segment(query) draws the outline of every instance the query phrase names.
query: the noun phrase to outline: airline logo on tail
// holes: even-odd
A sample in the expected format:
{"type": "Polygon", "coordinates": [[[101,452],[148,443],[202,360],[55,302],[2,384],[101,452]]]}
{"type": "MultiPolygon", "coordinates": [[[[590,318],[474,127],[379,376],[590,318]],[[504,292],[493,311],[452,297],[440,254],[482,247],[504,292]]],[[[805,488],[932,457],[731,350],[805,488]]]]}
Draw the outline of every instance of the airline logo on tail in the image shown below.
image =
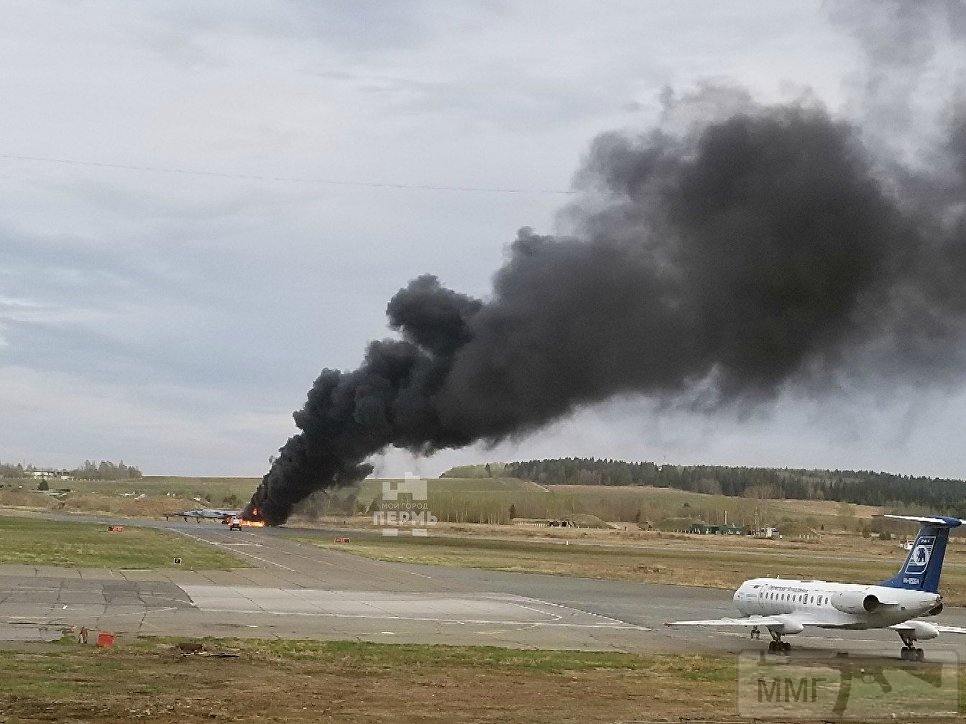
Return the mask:
{"type": "Polygon", "coordinates": [[[918,575],[923,575],[927,569],[935,541],[935,536],[921,536],[917,540],[915,545],[909,557],[905,570],[905,574],[918,575]]]}

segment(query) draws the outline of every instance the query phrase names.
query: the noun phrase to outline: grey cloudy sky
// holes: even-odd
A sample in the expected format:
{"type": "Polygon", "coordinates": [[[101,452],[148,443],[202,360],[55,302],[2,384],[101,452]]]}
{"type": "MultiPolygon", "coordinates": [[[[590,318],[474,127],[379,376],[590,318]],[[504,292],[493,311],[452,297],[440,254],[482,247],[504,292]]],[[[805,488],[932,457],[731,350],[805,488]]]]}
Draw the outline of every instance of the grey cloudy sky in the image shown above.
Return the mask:
{"type": "MultiPolygon", "coordinates": [[[[659,114],[662,88],[684,93],[707,81],[741,84],[766,103],[813,94],[835,112],[857,115],[864,80],[862,37],[852,37],[821,2],[403,2],[30,2],[0,2],[0,361],[0,459],[72,466],[87,457],[126,459],[152,473],[263,474],[268,456],[295,430],[290,417],[322,366],[354,367],[368,340],[385,335],[385,301],[412,277],[430,271],[451,287],[482,296],[519,226],[551,232],[581,157],[598,132],[648,127],[659,114]],[[270,178],[339,180],[428,186],[523,189],[522,193],[384,188],[270,178]],[[27,160],[44,158],[216,173],[206,175],[27,160]]],[[[870,468],[966,477],[964,386],[938,390],[846,388],[836,397],[813,400],[794,390],[760,409],[707,416],[659,408],[644,399],[621,399],[580,413],[529,438],[417,460],[395,451],[377,460],[377,473],[436,472],[457,462],[566,455],[589,455],[682,462],[870,468]]],[[[921,61],[914,84],[929,109],[949,77],[942,55],[921,61]]]]}

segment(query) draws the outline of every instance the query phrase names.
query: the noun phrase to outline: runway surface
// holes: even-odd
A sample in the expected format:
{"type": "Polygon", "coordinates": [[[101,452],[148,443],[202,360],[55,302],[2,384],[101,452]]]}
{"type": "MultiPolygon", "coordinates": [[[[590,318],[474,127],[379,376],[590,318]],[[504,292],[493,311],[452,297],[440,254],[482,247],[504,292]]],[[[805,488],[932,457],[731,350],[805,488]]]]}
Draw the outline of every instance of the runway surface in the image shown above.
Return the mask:
{"type": "MultiPolygon", "coordinates": [[[[379,562],[291,540],[279,529],[231,532],[219,524],[178,522],[124,521],[133,525],[160,527],[233,552],[250,567],[223,571],[120,571],[0,565],[0,640],[58,635],[62,626],[108,630],[123,635],[142,635],[298,638],[634,651],[738,651],[765,647],[766,641],[749,641],[746,632],[705,629],[668,629],[663,625],[667,620],[734,615],[730,592],[710,589],[379,562]]],[[[896,657],[901,644],[895,633],[886,631],[815,632],[788,637],[794,648],[874,653],[896,657]]],[[[966,636],[949,635],[920,644],[927,650],[966,654],[966,636]]],[[[966,627],[965,609],[947,609],[936,622],[966,627]]],[[[115,519],[86,517],[107,524],[115,519]]]]}

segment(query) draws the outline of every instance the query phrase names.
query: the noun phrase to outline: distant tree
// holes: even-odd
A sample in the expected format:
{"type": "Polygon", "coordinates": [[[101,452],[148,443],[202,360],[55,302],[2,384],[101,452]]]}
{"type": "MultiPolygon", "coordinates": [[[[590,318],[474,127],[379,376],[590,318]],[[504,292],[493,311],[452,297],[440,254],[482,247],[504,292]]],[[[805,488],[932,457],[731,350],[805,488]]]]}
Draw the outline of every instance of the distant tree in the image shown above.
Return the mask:
{"type": "MultiPolygon", "coordinates": [[[[954,479],[939,479],[869,471],[756,468],[698,465],[686,466],[589,458],[561,458],[511,462],[502,466],[502,474],[545,484],[623,485],[635,484],[702,492],[720,492],[725,495],[764,500],[788,498],[807,500],[831,500],[851,505],[862,504],[908,510],[915,507],[925,510],[941,509],[952,515],[966,516],[966,482],[954,479]]],[[[858,529],[854,510],[851,516],[840,515],[841,524],[852,529],[858,529]]]]}
{"type": "Polygon", "coordinates": [[[49,485],[46,479],[41,479],[37,487],[37,491],[49,491],[49,485]]]}
{"type": "Polygon", "coordinates": [[[515,505],[511,503],[508,515],[511,520],[517,517],[516,514],[516,510],[515,505]]]}

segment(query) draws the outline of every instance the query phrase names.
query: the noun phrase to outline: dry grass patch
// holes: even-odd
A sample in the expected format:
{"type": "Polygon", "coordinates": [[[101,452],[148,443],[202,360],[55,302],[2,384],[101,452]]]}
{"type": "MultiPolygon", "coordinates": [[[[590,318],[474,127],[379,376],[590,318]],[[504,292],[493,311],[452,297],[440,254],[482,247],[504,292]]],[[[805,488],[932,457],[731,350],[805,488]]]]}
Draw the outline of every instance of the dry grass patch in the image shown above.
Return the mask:
{"type": "Polygon", "coordinates": [[[718,716],[735,712],[735,666],[733,658],[661,655],[645,657],[614,653],[559,651],[524,651],[485,647],[452,647],[341,642],[206,640],[208,650],[233,650],[240,655],[235,660],[179,655],[167,640],[139,640],[104,651],[70,644],[26,645],[0,653],[0,717],[47,719],[185,721],[209,719],[292,721],[540,721],[565,722],[718,716]]]}
{"type": "MultiPolygon", "coordinates": [[[[824,544],[799,544],[706,536],[669,539],[652,538],[646,543],[623,546],[549,543],[545,541],[505,540],[447,537],[354,539],[350,544],[335,544],[326,539],[302,536],[300,540],[382,561],[475,568],[513,572],[537,573],[603,579],[700,586],[732,590],[749,578],[760,576],[866,582],[872,583],[893,576],[906,553],[895,545],[844,545],[837,540],[824,544]]],[[[954,547],[944,570],[943,595],[951,605],[966,605],[966,565],[956,559],[962,554],[954,547]]]]}

